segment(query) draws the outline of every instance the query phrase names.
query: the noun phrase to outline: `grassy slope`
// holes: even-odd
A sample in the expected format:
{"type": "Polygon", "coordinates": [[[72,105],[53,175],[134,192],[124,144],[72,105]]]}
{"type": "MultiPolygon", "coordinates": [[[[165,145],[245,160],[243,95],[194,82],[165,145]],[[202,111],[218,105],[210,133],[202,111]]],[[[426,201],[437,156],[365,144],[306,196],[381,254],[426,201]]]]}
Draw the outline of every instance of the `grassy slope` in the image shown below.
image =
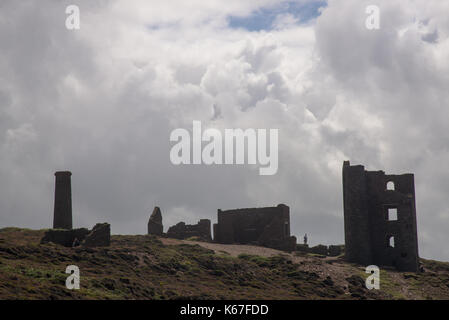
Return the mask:
{"type": "Polygon", "coordinates": [[[364,290],[364,280],[366,276],[362,267],[344,262],[340,259],[325,259],[311,255],[300,256],[282,255],[270,257],[243,255],[236,257],[218,253],[197,245],[164,245],[154,236],[113,236],[111,246],[107,248],[67,248],[52,244],[40,245],[39,242],[45,230],[34,230],[8,228],[0,230],[0,299],[336,299],[449,299],[449,263],[426,260],[422,260],[426,272],[419,274],[396,272],[392,270],[381,270],[381,290],[364,290]],[[73,263],[81,269],[81,289],[72,291],[65,288],[65,267],[73,263]]]}

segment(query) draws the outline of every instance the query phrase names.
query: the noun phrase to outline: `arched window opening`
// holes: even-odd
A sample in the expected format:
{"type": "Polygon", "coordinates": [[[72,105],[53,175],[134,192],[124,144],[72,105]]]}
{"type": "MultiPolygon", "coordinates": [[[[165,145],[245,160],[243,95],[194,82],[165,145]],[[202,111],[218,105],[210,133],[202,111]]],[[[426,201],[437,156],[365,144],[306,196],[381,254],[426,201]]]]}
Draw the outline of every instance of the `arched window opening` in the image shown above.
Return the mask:
{"type": "Polygon", "coordinates": [[[393,248],[395,247],[395,241],[394,236],[389,236],[388,241],[388,247],[393,248]]]}
{"type": "Polygon", "coordinates": [[[389,190],[395,190],[395,185],[393,181],[388,181],[387,184],[386,189],[389,190]]]}

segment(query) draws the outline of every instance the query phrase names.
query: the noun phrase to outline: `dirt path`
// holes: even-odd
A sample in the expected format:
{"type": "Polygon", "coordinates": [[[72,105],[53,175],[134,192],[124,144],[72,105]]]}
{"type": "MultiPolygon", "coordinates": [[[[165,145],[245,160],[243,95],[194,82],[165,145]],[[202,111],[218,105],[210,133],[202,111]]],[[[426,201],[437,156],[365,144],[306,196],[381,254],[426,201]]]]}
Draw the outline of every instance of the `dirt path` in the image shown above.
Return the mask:
{"type": "Polygon", "coordinates": [[[247,245],[229,245],[225,244],[211,243],[196,241],[182,240],[167,238],[160,238],[160,239],[164,245],[168,245],[187,244],[195,245],[196,244],[208,249],[213,250],[218,254],[223,253],[236,257],[241,254],[257,255],[259,256],[268,257],[275,256],[281,254],[291,256],[291,255],[285,252],[278,250],[257,246],[247,245]]]}

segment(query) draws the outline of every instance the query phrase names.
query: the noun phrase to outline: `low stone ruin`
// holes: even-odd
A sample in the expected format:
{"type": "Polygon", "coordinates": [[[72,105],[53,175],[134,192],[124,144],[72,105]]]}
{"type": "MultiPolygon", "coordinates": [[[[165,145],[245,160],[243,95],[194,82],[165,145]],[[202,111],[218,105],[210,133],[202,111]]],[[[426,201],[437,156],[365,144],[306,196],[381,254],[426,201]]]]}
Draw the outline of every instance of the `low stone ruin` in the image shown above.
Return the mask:
{"type": "Polygon", "coordinates": [[[258,245],[286,251],[294,251],[296,248],[296,237],[290,235],[290,223],[289,206],[280,204],[274,207],[252,208],[225,210],[218,209],[218,222],[214,226],[214,241],[218,243],[229,244],[245,244],[258,245]]]}
{"type": "Polygon", "coordinates": [[[155,207],[152,213],[148,222],[148,234],[152,234],[154,235],[161,236],[163,235],[163,231],[162,216],[161,211],[159,207],[155,207]]]}
{"type": "Polygon", "coordinates": [[[334,257],[339,256],[344,253],[344,245],[332,245],[328,246],[319,244],[319,245],[312,247],[310,247],[306,244],[297,244],[296,247],[296,251],[307,253],[311,253],[325,256],[329,256],[334,257]]]}
{"type": "Polygon", "coordinates": [[[63,229],[51,229],[45,232],[45,236],[41,239],[41,243],[43,244],[51,242],[54,243],[59,244],[66,247],[73,247],[74,243],[78,242],[78,244],[89,234],[89,230],[86,228],[79,228],[77,229],[69,229],[71,230],[63,229]]]}
{"type": "Polygon", "coordinates": [[[310,247],[308,251],[310,253],[327,256],[328,254],[328,247],[326,245],[322,245],[320,244],[313,247],[310,247]]]}
{"type": "Polygon", "coordinates": [[[90,232],[87,228],[72,229],[72,214],[71,181],[71,171],[61,171],[55,173],[55,194],[54,217],[53,229],[47,231],[41,241],[41,243],[48,243],[50,242],[62,245],[66,247],[70,247],[83,246],[87,247],[110,246],[110,224],[106,223],[102,223],[96,224],[90,232]]]}
{"type": "Polygon", "coordinates": [[[87,228],[69,229],[71,230],[63,229],[51,229],[46,232],[44,236],[41,240],[41,244],[52,242],[66,247],[73,247],[80,246],[91,247],[110,246],[110,224],[106,223],[100,223],[95,225],[93,229],[90,232],[87,228]]]}
{"type": "Polygon", "coordinates": [[[338,256],[344,253],[344,245],[330,245],[328,248],[328,255],[331,256],[338,256]]]}
{"type": "Polygon", "coordinates": [[[211,234],[211,221],[208,219],[201,219],[198,224],[192,225],[187,225],[183,222],[179,222],[179,223],[169,228],[167,232],[167,237],[178,239],[186,239],[194,237],[199,240],[206,241],[212,241],[211,234]]]}

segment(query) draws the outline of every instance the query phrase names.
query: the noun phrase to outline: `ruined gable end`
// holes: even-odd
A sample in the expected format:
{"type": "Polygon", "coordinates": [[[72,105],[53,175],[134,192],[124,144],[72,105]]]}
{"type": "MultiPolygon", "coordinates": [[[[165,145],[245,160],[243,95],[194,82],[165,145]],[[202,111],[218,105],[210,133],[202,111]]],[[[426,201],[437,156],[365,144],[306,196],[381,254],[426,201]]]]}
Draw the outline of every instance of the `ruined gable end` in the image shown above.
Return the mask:
{"type": "Polygon", "coordinates": [[[147,227],[148,227],[148,234],[154,234],[152,235],[162,236],[163,232],[162,216],[161,211],[159,207],[155,207],[149,219],[147,227]]]}

